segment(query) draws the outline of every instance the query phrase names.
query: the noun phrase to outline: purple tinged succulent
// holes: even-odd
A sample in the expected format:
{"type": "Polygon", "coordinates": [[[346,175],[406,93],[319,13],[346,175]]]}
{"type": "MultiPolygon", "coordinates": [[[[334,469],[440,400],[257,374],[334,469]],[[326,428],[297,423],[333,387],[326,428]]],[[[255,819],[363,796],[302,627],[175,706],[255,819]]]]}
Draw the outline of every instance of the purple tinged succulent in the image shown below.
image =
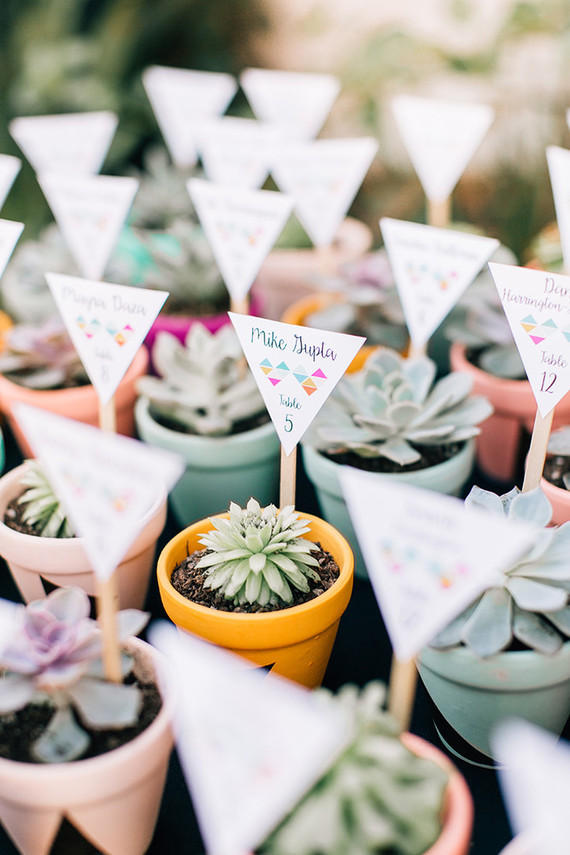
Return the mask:
{"type": "MultiPolygon", "coordinates": [[[[9,715],[23,708],[32,701],[46,701],[54,707],[54,714],[48,726],[31,750],[39,762],[61,762],[76,759],[84,753],[89,744],[89,736],[79,725],[72,712],[72,706],[81,720],[90,728],[124,728],[136,723],[141,704],[140,692],[135,685],[113,684],[105,681],[101,659],[101,636],[97,622],[89,617],[90,605],[87,595],[79,588],[59,588],[46,597],[25,606],[14,606],[9,612],[3,607],[0,616],[4,620],[3,645],[0,649],[0,667],[4,672],[0,680],[0,715],[9,715]]],[[[120,642],[141,631],[148,620],[148,614],[131,609],[118,613],[118,634],[120,642]]],[[[123,677],[132,669],[132,657],[122,654],[123,677]]]]}
{"type": "Polygon", "coordinates": [[[86,382],[86,377],[81,361],[61,320],[54,317],[40,324],[17,324],[6,333],[4,340],[4,348],[0,355],[0,372],[18,384],[35,389],[51,389],[63,386],[72,381],[86,382]]]}

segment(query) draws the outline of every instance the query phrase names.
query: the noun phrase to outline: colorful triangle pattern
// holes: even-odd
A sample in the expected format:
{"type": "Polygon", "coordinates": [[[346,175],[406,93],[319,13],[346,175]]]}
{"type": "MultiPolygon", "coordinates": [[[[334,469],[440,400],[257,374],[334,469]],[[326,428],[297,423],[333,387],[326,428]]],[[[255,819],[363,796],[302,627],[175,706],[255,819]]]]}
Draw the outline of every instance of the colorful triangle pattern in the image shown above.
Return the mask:
{"type": "Polygon", "coordinates": [[[305,391],[308,396],[312,395],[327,378],[321,368],[317,369],[310,374],[303,365],[298,365],[295,369],[291,370],[283,360],[278,365],[273,366],[269,359],[265,358],[260,364],[261,369],[273,386],[276,386],[291,373],[305,391]]]}
{"type": "Polygon", "coordinates": [[[536,346],[559,330],[563,334],[567,341],[570,341],[570,331],[561,328],[551,319],[539,324],[532,315],[528,315],[520,322],[521,326],[536,346]]]}

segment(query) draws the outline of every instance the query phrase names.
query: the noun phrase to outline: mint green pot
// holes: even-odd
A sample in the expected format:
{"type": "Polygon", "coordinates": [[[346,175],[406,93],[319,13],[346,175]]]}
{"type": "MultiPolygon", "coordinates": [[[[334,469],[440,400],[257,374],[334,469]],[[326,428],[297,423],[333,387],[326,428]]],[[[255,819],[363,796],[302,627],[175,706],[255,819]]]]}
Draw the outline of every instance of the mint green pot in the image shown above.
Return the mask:
{"type": "Polygon", "coordinates": [[[186,461],[186,470],[170,495],[170,502],[179,524],[183,526],[217,513],[227,510],[231,500],[243,506],[252,495],[263,505],[278,501],[280,445],[271,422],[249,431],[226,437],[203,437],[186,434],[166,428],[156,422],[149,413],[148,399],[140,396],[135,407],[135,417],[138,435],[144,442],[179,454],[186,461]]]}
{"type": "MultiPolygon", "coordinates": [[[[315,487],[322,516],[343,534],[349,542],[355,557],[355,575],[361,578],[368,578],[365,564],[344,499],[339,478],[340,465],[327,458],[308,445],[302,445],[303,462],[307,475],[315,487]]],[[[444,462],[422,470],[399,473],[377,473],[378,479],[393,480],[400,484],[408,483],[418,487],[450,495],[458,495],[469,478],[473,468],[475,455],[475,443],[470,439],[457,455],[444,462]]]]}
{"type": "Polygon", "coordinates": [[[482,660],[466,647],[437,650],[427,647],[422,650],[417,661],[420,676],[431,698],[443,716],[459,735],[479,751],[491,758],[490,735],[494,727],[504,718],[521,717],[558,735],[563,729],[570,713],[570,640],[555,655],[547,656],[531,650],[501,653],[482,660]]]}

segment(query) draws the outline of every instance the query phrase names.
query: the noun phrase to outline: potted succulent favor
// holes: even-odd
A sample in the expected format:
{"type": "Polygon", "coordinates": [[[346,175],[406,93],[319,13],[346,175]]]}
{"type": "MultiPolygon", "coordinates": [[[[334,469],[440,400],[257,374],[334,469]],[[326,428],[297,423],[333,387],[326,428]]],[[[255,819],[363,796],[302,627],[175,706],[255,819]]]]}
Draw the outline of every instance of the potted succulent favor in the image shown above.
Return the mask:
{"type": "MultiPolygon", "coordinates": [[[[93,425],[98,423],[99,401],[94,387],[90,384],[79,357],[60,318],[52,317],[38,324],[15,324],[4,336],[4,346],[0,353],[0,407],[7,417],[24,456],[31,456],[31,450],[13,415],[14,404],[24,403],[93,425]]],[[[114,396],[117,418],[117,430],[124,435],[134,435],[134,422],[135,380],[145,373],[148,363],[148,354],[145,348],[141,347],[119,385],[114,396]]]]}
{"type": "Polygon", "coordinates": [[[436,364],[427,357],[409,360],[386,348],[374,352],[361,370],[346,376],[341,380],[309,429],[302,444],[303,461],[308,476],[315,486],[319,503],[325,517],[347,537],[355,553],[357,575],[365,575],[365,566],[343,496],[339,475],[340,466],[347,465],[378,473],[378,477],[395,478],[403,482],[453,495],[458,495],[472,472],[474,457],[474,438],[479,432],[477,425],[493,412],[489,402],[483,397],[470,397],[472,382],[468,375],[454,372],[434,383],[436,364]]]}
{"type": "Polygon", "coordinates": [[[570,520],[570,427],[566,426],[552,433],[549,440],[541,487],[551,504],[553,512],[552,519],[553,524],[560,525],[570,520]]]}
{"type": "Polygon", "coordinates": [[[380,683],[369,683],[361,692],[354,686],[343,687],[335,698],[321,689],[322,702],[341,705],[352,723],[353,735],[348,745],[325,773],[262,845],[256,851],[257,855],[346,855],[353,853],[364,855],[465,855],[469,848],[473,818],[472,800],[464,779],[442,754],[429,743],[408,733],[400,734],[397,724],[382,708],[384,689],[380,683]]]}
{"type": "MultiPolygon", "coordinates": [[[[15,582],[24,600],[28,602],[45,597],[44,584],[63,586],[73,585],[81,588],[92,597],[96,591],[96,579],[83,547],[82,539],[75,536],[73,528],[40,465],[36,460],[28,460],[0,478],[0,555],[5,559],[15,582]]],[[[146,513],[139,533],[117,569],[117,583],[120,605],[124,608],[140,608],[144,605],[157,542],[166,521],[167,496],[163,491],[156,499],[146,513]]]]}
{"type": "Polygon", "coordinates": [[[312,688],[320,685],[331,653],[340,619],[349,602],[353,579],[353,557],[349,545],[339,532],[323,520],[305,513],[299,514],[290,505],[279,510],[273,505],[263,507],[252,497],[244,509],[232,501],[228,513],[194,523],[175,536],[166,546],[159,557],[157,572],[160,595],[166,612],[177,626],[244,657],[283,676],[312,688]]]}
{"type": "Polygon", "coordinates": [[[143,377],[138,382],[139,399],[135,408],[138,433],[142,441],[179,453],[186,462],[186,470],[171,494],[172,505],[179,522],[183,525],[226,508],[229,495],[244,503],[253,492],[263,504],[275,498],[279,467],[279,443],[254,379],[247,366],[237,337],[231,326],[225,326],[212,334],[200,323],[189,329],[184,346],[174,335],[162,331],[157,337],[154,349],[154,364],[159,377],[143,377]]]}
{"type": "Polygon", "coordinates": [[[62,588],[51,593],[46,599],[23,606],[12,606],[10,635],[0,651],[0,820],[22,855],[42,855],[50,850],[64,815],[92,843],[102,851],[116,855],[143,855],[150,843],[158,812],[172,745],[169,699],[161,697],[156,678],[157,653],[148,645],[132,636],[141,631],[149,616],[133,609],[118,614],[118,634],[122,649],[122,683],[110,683],[105,679],[101,659],[101,635],[96,622],[89,618],[90,603],[85,593],[76,588],[62,588]]]}
{"type": "Polygon", "coordinates": [[[466,501],[469,506],[537,526],[536,540],[531,550],[503,572],[502,578],[473,602],[423,649],[418,660],[419,672],[428,692],[443,718],[460,737],[484,755],[491,757],[490,732],[499,719],[523,714],[526,719],[559,734],[566,723],[570,710],[570,609],[568,602],[570,587],[570,522],[558,527],[544,528],[551,520],[551,506],[540,488],[523,494],[516,487],[502,496],[474,487],[466,501]]]}

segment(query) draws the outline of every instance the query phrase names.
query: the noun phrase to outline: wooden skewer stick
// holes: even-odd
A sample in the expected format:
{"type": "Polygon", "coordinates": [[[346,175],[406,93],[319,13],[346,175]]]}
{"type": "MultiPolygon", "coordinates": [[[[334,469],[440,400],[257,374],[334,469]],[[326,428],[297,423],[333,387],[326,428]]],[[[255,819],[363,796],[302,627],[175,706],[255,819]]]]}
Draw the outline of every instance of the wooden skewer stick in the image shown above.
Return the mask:
{"type": "Polygon", "coordinates": [[[415,345],[412,339],[410,339],[410,345],[409,343],[407,358],[410,359],[425,357],[427,354],[427,344],[425,343],[422,345],[415,345]]]}
{"type": "Polygon", "coordinates": [[[525,472],[522,492],[527,492],[537,488],[540,484],[543,471],[552,424],[554,412],[554,407],[545,418],[542,417],[539,410],[537,409],[531,440],[530,446],[525,465],[525,472]]]}
{"type": "Polygon", "coordinates": [[[430,226],[445,228],[449,225],[451,217],[451,197],[449,196],[442,200],[427,200],[427,219],[430,226]]]}
{"type": "Polygon", "coordinates": [[[287,456],[282,445],[281,448],[280,477],[280,508],[290,505],[295,506],[297,446],[287,456]]]}
{"type": "Polygon", "coordinates": [[[418,675],[415,658],[404,663],[393,657],[391,666],[388,705],[388,710],[399,723],[403,731],[407,731],[411,722],[418,675]]]}
{"type": "Polygon", "coordinates": [[[249,314],[249,298],[247,295],[245,298],[239,299],[230,298],[230,311],[231,311],[237,314],[249,314]]]}
{"type": "Polygon", "coordinates": [[[107,432],[116,433],[116,412],[114,395],[110,400],[104,404],[99,401],[99,426],[102,430],[107,432]]]}
{"type": "Polygon", "coordinates": [[[122,683],[121,662],[117,631],[117,616],[119,601],[116,572],[111,577],[98,583],[97,602],[97,616],[102,631],[103,649],[103,665],[106,679],[114,683],[122,683]]]}
{"type": "Polygon", "coordinates": [[[323,277],[329,277],[333,275],[335,270],[336,264],[333,251],[333,244],[321,246],[315,247],[316,260],[316,273],[323,277]]]}

